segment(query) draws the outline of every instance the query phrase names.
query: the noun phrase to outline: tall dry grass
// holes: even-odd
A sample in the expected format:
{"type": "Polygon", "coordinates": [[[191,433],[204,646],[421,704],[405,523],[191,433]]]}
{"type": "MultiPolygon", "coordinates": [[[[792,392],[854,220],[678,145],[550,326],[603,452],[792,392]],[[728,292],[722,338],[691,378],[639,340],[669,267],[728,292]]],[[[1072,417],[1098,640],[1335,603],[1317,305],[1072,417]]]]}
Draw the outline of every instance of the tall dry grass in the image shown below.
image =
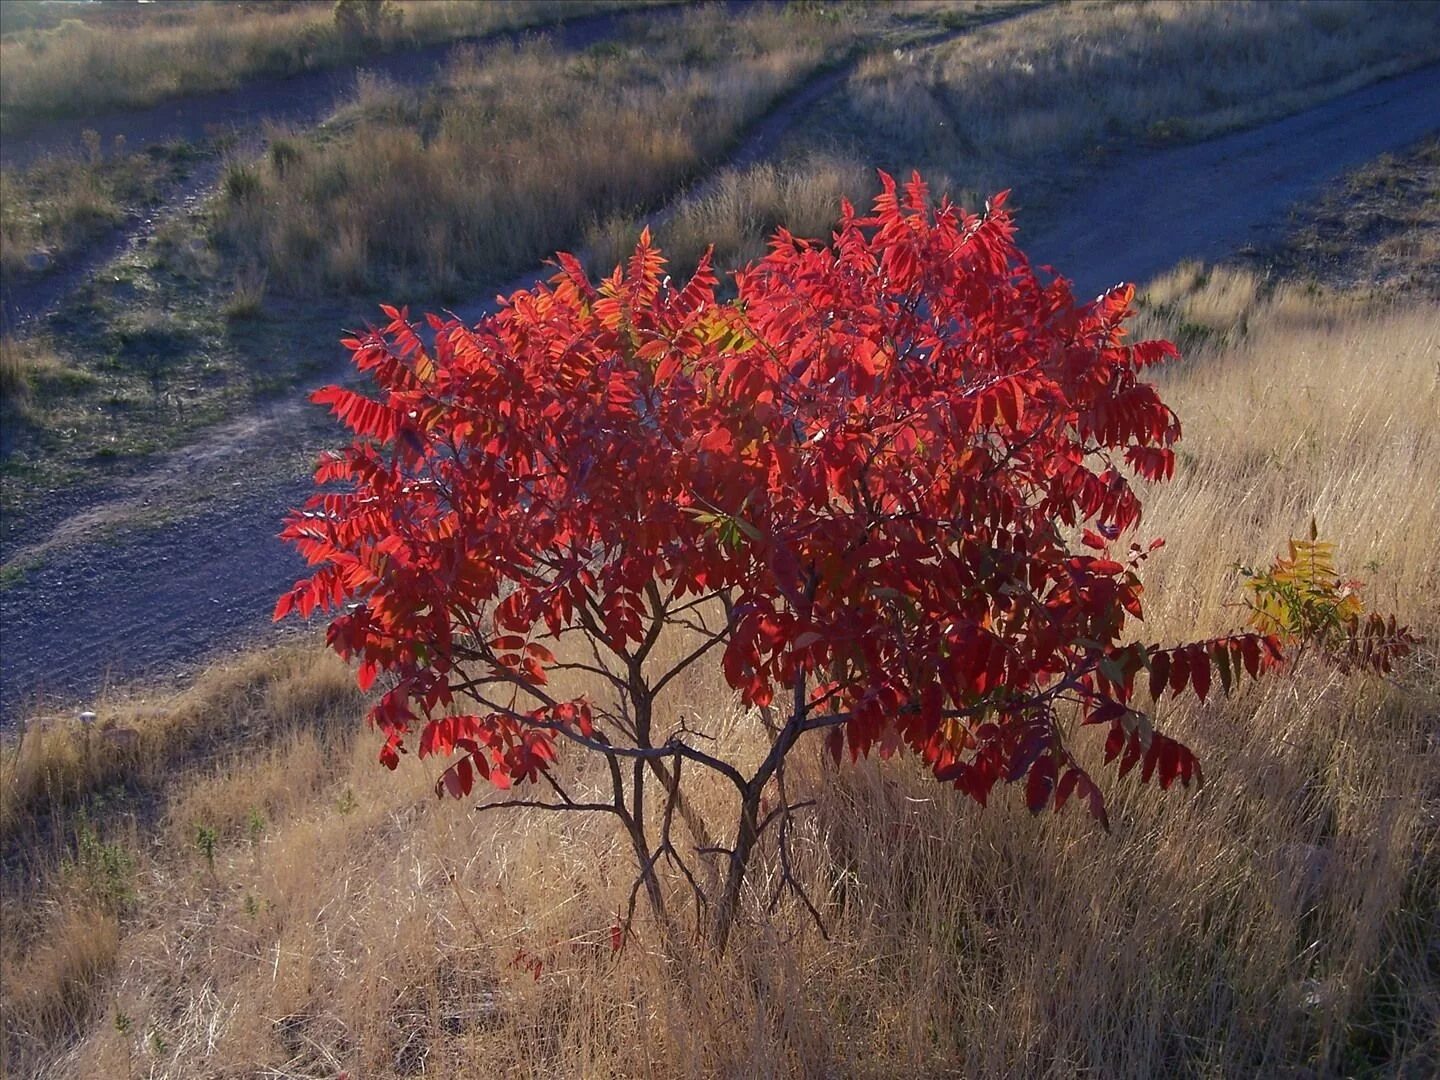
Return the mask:
{"type": "MultiPolygon", "coordinates": [[[[782,223],[798,236],[826,237],[835,225],[841,198],[849,195],[860,205],[879,188],[875,173],[850,160],[814,152],[793,163],[762,163],[747,169],[727,168],[707,179],[702,189],[678,200],[674,212],[656,225],[656,234],[674,275],[690,273],[705,250],[713,244],[716,266],[738,267],[765,253],[767,239],[782,223]]],[[[639,229],[635,216],[624,213],[590,225],[586,233],[586,252],[595,269],[605,273],[632,252],[639,229]]]]}
{"type": "MultiPolygon", "coordinates": [[[[317,738],[312,719],[217,765],[176,768],[157,821],[129,839],[133,898],[115,904],[78,869],[55,870],[23,933],[6,933],[4,993],[11,1070],[41,1076],[339,1075],[886,1076],[1428,1075],[1439,1061],[1440,929],[1440,671],[1433,643],[1440,630],[1440,424],[1440,314],[1266,286],[1252,278],[1186,266],[1148,290],[1142,324],[1174,333],[1191,326],[1191,356],[1165,376],[1165,392],[1187,425],[1177,479],[1149,495],[1144,531],[1170,540],[1147,564],[1147,638],[1186,639],[1235,625],[1236,563],[1263,563],[1314,515],[1348,567],[1370,579],[1369,596],[1431,637],[1425,651],[1388,681],[1339,674],[1313,662],[1226,699],[1164,708],[1163,720],[1204,754],[1208,784],[1197,794],[1108,781],[1114,831],[1105,836],[1079,811],[1035,821],[1007,788],[983,811],[900,761],[831,769],[814,747],[799,756],[789,792],[819,800],[798,825],[797,868],[828,923],[825,941],[793,902],[765,913],[774,863],[758,865],[742,929],[725,961],[663,950],[651,924],[616,957],[608,934],[634,875],[627,849],[605,819],[481,815],[432,795],[436,766],[407,759],[393,776],[374,765],[374,736],[351,737],[356,702],[341,697],[309,714],[341,722],[317,738]],[[89,946],[80,921],[99,907],[101,932],[89,946]],[[196,841],[199,826],[214,830],[213,865],[196,841]]],[[[712,671],[696,671],[670,703],[702,715],[727,750],[755,749],[755,729],[712,671]]],[[[267,661],[255,661],[222,686],[266,685],[267,661]]],[[[709,790],[696,803],[718,825],[734,811],[709,790]]],[[[309,688],[309,668],[297,661],[281,684],[309,688]]],[[[313,676],[341,693],[333,667],[313,676]]],[[[677,908],[689,894],[672,879],[677,908]]]]}
{"type": "Polygon", "coordinates": [[[337,659],[317,659],[311,649],[289,648],[252,653],[207,670],[184,692],[169,695],[137,694],[121,688],[102,694],[92,709],[96,719],[87,725],[70,716],[44,714],[31,718],[15,740],[8,740],[0,761],[0,845],[9,849],[36,819],[62,820],[97,794],[121,785],[144,791],[163,787],[178,762],[234,754],[271,739],[278,727],[312,725],[342,709],[357,708],[360,700],[337,659]]]}
{"type": "Polygon", "coordinates": [[[395,4],[401,19],[387,21],[378,40],[350,39],[337,27],[331,1],[307,3],[156,5],[147,18],[90,20],[83,9],[54,26],[16,31],[0,41],[0,123],[9,134],[56,116],[106,109],[149,105],[165,99],[230,88],[254,77],[285,75],[357,61],[381,51],[441,42],[508,28],[542,24],[608,7],[632,7],[639,2],[588,0],[432,0],[395,4]]]}
{"type": "Polygon", "coordinates": [[[1407,2],[1209,3],[1198,0],[1144,0],[1140,2],[1056,4],[932,49],[875,54],[861,65],[850,85],[850,104],[859,123],[883,133],[894,153],[941,162],[970,156],[1000,163],[1048,158],[1058,160],[1115,137],[1196,138],[1282,116],[1382,77],[1440,59],[1440,28],[1427,5],[1407,2]]]}
{"type": "MultiPolygon", "coordinates": [[[[261,816],[312,797],[313,788],[291,776],[273,790],[255,782],[255,762],[275,755],[277,746],[317,745],[331,734],[343,740],[335,721],[353,716],[361,700],[344,665],[309,648],[291,647],[252,653],[209,669],[179,694],[118,690],[100,696],[92,723],[55,715],[33,716],[19,735],[0,749],[0,863],[5,878],[0,900],[0,1018],[3,1022],[0,1067],[7,1075],[26,1075],[60,1043],[85,1033],[103,1009],[104,990],[113,976],[123,936],[145,912],[141,876],[159,868],[148,856],[151,845],[163,835],[172,788],[183,776],[194,785],[227,773],[238,778],[239,808],[207,803],[200,823],[226,841],[261,816]]],[[[186,818],[186,827],[192,843],[197,820],[186,818]]]]}
{"type": "Polygon", "coordinates": [[[288,139],[261,164],[235,166],[216,226],[222,241],[267,265],[272,284],[294,291],[387,289],[391,299],[459,295],[461,284],[495,283],[538,264],[547,252],[574,245],[587,221],[655,202],[724,150],[746,124],[765,111],[780,94],[849,45],[862,21],[827,18],[822,11],[763,6],[738,16],[721,6],[702,6],[660,26],[639,26],[636,36],[566,56],[543,44],[464,51],[451,61],[434,90],[420,95],[374,79],[363,82],[354,99],[316,140],[288,139]]]}
{"type": "Polygon", "coordinates": [[[88,376],[77,371],[57,354],[49,340],[39,335],[21,337],[4,334],[0,336],[0,416],[7,425],[28,419],[30,408],[36,400],[62,387],[73,387],[88,381],[88,376]]]}

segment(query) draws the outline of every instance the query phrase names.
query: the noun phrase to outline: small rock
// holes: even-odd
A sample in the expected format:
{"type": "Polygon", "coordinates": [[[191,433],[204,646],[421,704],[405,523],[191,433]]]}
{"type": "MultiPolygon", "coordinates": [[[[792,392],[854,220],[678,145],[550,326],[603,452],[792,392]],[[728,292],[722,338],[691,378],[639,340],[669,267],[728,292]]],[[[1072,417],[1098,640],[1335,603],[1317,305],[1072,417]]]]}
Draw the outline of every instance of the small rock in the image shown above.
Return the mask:
{"type": "Polygon", "coordinates": [[[51,257],[48,252],[36,250],[27,255],[24,260],[25,267],[28,271],[38,273],[48,268],[52,261],[51,257]]]}
{"type": "Polygon", "coordinates": [[[1307,978],[1300,983],[1298,989],[1298,998],[1300,1006],[1306,1011],[1329,1010],[1341,1004],[1346,991],[1345,984],[1337,975],[1325,979],[1307,978]]]}

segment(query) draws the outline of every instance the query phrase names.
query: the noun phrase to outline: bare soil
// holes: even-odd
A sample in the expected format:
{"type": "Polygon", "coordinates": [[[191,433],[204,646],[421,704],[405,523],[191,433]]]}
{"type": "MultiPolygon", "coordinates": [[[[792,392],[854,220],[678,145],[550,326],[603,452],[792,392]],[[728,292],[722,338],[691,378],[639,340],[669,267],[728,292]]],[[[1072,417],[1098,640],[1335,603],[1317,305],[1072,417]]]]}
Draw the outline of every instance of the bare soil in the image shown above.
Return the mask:
{"type": "Polygon", "coordinates": [[[1440,298],[1440,134],[1432,134],[1402,153],[1386,154],[1327,188],[1320,199],[1291,213],[1290,230],[1281,242],[1266,249],[1243,253],[1242,260],[1268,276],[1310,282],[1335,289],[1376,289],[1392,295],[1440,298]]]}

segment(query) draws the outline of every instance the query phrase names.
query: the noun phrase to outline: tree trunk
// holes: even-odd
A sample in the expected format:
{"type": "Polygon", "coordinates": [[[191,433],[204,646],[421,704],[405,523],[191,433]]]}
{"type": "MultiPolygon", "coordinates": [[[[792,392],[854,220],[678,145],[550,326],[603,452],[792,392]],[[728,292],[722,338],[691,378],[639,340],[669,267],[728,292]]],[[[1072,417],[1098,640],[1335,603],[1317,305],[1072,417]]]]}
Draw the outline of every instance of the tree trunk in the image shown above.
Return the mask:
{"type": "Polygon", "coordinates": [[[717,906],[711,936],[716,953],[724,955],[736,913],[749,859],[758,838],[758,792],[747,796],[742,804],[739,826],[723,893],[717,906]]]}

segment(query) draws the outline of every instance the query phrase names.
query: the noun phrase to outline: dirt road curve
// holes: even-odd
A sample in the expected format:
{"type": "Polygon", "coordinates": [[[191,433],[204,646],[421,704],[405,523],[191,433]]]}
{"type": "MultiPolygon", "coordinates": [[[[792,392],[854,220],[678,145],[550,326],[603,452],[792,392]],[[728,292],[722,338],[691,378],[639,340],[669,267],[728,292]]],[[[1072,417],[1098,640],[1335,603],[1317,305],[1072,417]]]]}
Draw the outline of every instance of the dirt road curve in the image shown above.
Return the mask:
{"type": "MultiPolygon", "coordinates": [[[[273,538],[283,511],[301,501],[309,486],[302,460],[323,438],[294,403],[282,403],[217,433],[204,450],[173,454],[145,475],[119,486],[114,502],[134,509],[164,510],[166,519],[150,526],[113,529],[106,505],[52,523],[50,536],[35,532],[3,552],[7,567],[31,566],[0,590],[0,721],[9,721],[39,697],[81,701],[107,680],[182,670],[238,640],[268,641],[296,629],[275,630],[268,622],[275,596],[300,574],[299,561],[273,538]]],[[[1217,258],[1281,230],[1287,205],[1316,193],[1328,180],[1384,152],[1399,149],[1440,127],[1439,65],[1367,88],[1280,122],[1188,147],[1148,153],[1085,179],[1063,224],[1023,240],[1027,250],[1076,278],[1083,296],[1121,278],[1142,279],[1186,257],[1217,258]]]]}
{"type": "MultiPolygon", "coordinates": [[[[117,134],[130,149],[180,138],[200,142],[221,131],[238,135],[237,154],[258,153],[263,147],[263,124],[276,122],[305,127],[331,116],[362,70],[384,76],[406,86],[420,87],[437,77],[449,52],[461,45],[514,42],[546,34],[559,52],[578,51],[621,33],[632,20],[666,20],[684,14],[688,6],[676,4],[642,11],[625,10],[586,16],[541,29],[497,31],[463,41],[381,56],[365,64],[249,83],[241,90],[203,95],[142,110],[130,110],[60,122],[53,127],[0,141],[0,165],[23,165],[47,154],[75,149],[86,127],[100,131],[103,152],[112,152],[117,134]]],[[[131,219],[43,275],[15,283],[0,296],[0,326],[13,330],[54,311],[59,302],[128,247],[154,236],[157,226],[176,212],[206,198],[220,176],[222,163],[214,158],[200,163],[185,181],[164,192],[162,208],[131,219]]],[[[775,152],[786,131],[807,109],[839,87],[853,70],[858,58],[854,56],[793,90],[753,125],[728,158],[706,174],[712,179],[719,167],[745,168],[775,152]]],[[[969,25],[916,37],[916,46],[935,46],[982,26],[1020,16],[1023,9],[982,18],[969,25]]],[[[779,3],[783,0],[723,0],[736,15],[753,6],[779,3]]],[[[506,293],[531,285],[539,276],[532,272],[501,290],[506,293]]],[[[484,304],[463,310],[479,312],[484,304]]]]}
{"type": "Polygon", "coordinates": [[[1022,232],[1019,242],[1035,262],[1049,263],[1075,281],[1079,296],[1093,295],[1120,281],[1143,281],[1173,265],[1179,258],[1220,259],[1245,246],[1263,247],[1280,238],[1288,207],[1315,194],[1325,182],[1386,152],[1409,145],[1440,129],[1440,66],[1433,65],[1367,87],[1319,107],[1255,128],[1206,142],[1163,150],[1123,163],[1094,178],[1068,206],[1060,224],[1030,236],[1022,232]]]}

